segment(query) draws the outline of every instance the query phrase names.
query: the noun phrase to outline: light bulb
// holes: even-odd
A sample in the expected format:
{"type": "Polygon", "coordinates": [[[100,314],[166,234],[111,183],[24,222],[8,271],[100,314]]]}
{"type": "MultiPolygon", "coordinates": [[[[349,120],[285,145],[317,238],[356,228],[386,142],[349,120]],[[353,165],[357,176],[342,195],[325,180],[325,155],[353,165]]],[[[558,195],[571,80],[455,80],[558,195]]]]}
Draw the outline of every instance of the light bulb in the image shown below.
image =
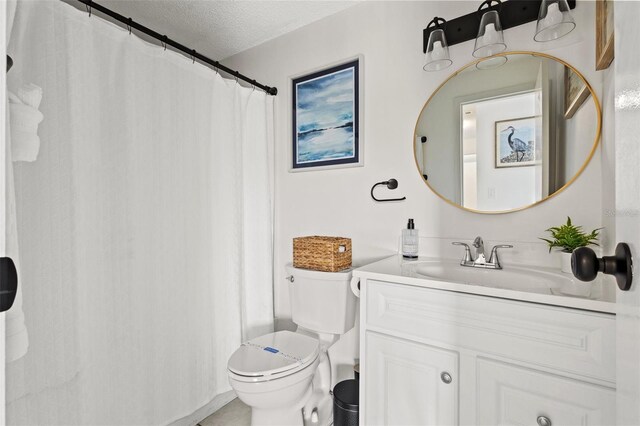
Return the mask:
{"type": "Polygon", "coordinates": [[[547,27],[552,27],[550,26],[556,25],[562,22],[563,18],[562,12],[560,11],[558,3],[554,3],[549,5],[546,18],[545,19],[545,23],[547,27]]]}
{"type": "Polygon", "coordinates": [[[499,36],[495,28],[495,24],[494,23],[490,23],[486,25],[485,29],[485,33],[483,37],[483,41],[484,45],[490,45],[498,42],[499,40],[499,36]]]}
{"type": "Polygon", "coordinates": [[[432,57],[434,60],[438,60],[442,58],[443,56],[444,51],[442,43],[440,40],[434,42],[433,49],[431,53],[432,57]]]}

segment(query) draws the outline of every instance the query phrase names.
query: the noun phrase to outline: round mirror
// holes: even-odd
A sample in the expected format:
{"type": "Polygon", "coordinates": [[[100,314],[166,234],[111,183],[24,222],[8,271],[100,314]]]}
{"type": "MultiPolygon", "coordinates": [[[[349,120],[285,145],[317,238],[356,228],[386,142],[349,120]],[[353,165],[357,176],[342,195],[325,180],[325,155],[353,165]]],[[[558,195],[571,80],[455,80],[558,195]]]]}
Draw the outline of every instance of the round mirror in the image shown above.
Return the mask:
{"type": "Polygon", "coordinates": [[[427,101],[417,121],[414,140],[414,145],[417,167],[427,185],[443,199],[461,208],[482,213],[500,213],[522,209],[538,203],[558,193],[573,182],[587,165],[596,149],[601,129],[601,112],[598,100],[590,85],[578,71],[563,61],[548,55],[532,52],[512,52],[496,55],[506,57],[507,61],[496,67],[481,70],[477,61],[462,68],[446,80],[427,101]]]}

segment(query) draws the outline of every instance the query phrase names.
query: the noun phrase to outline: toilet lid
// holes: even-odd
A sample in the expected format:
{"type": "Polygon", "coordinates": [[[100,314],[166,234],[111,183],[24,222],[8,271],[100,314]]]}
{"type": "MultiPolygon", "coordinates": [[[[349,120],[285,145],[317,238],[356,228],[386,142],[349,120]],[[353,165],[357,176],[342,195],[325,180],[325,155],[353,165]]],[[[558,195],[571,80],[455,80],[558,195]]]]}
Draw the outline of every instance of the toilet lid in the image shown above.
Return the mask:
{"type": "Polygon", "coordinates": [[[311,337],[288,331],[280,331],[258,337],[242,344],[240,348],[236,350],[230,358],[228,364],[228,369],[235,374],[253,377],[279,374],[311,364],[317,358],[319,351],[319,341],[311,337]]]}

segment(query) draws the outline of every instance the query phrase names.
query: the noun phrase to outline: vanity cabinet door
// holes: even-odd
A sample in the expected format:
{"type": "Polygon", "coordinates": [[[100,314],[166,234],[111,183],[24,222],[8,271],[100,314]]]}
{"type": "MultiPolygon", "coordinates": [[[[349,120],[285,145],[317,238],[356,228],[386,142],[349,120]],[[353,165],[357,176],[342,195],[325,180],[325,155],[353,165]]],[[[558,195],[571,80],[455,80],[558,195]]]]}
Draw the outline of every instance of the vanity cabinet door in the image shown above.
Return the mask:
{"type": "Polygon", "coordinates": [[[366,360],[364,375],[366,398],[364,417],[361,416],[361,423],[368,426],[381,425],[434,425],[443,426],[457,424],[458,408],[457,402],[459,381],[458,353],[368,331],[365,338],[366,360]]]}
{"type": "Polygon", "coordinates": [[[477,405],[477,425],[511,425],[526,426],[530,425],[551,426],[595,425],[615,425],[615,390],[592,384],[488,359],[478,358],[476,391],[477,405]]]}

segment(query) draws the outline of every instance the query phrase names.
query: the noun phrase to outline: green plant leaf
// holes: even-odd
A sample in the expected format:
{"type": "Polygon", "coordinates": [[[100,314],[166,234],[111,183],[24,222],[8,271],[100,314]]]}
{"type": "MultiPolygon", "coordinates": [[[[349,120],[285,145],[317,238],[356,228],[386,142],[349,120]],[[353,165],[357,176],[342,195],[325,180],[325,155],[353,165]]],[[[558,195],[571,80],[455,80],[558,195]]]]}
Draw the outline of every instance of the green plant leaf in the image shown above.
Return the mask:
{"type": "Polygon", "coordinates": [[[565,225],[551,227],[545,230],[551,234],[551,239],[541,238],[540,239],[546,242],[550,251],[554,248],[560,248],[564,251],[571,252],[580,247],[591,245],[598,245],[597,240],[599,236],[599,231],[604,228],[596,228],[588,234],[584,232],[582,226],[573,225],[570,217],[567,217],[567,221],[565,225]]]}

